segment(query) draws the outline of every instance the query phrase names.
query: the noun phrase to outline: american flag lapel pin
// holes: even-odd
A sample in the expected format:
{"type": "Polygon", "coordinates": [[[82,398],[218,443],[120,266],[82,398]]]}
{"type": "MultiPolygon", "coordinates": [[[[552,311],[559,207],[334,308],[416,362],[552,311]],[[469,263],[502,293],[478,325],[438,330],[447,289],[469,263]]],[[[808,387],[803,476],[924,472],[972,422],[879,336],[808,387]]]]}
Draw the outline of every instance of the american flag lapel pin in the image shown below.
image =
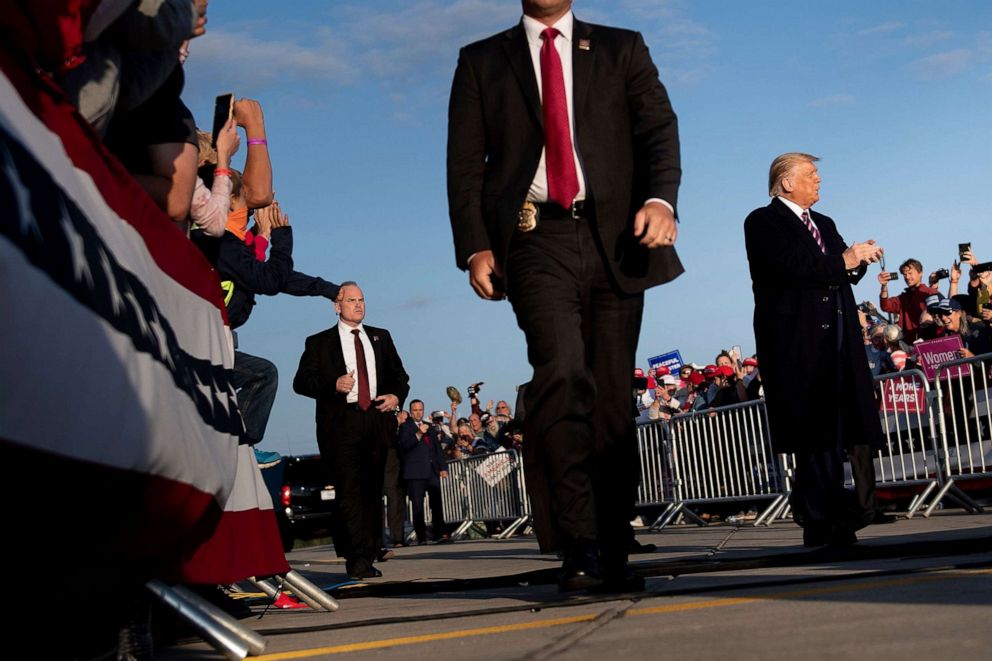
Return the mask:
{"type": "Polygon", "coordinates": [[[578,50],[588,51],[590,50],[591,44],[590,40],[585,38],[580,38],[578,41],[578,50]]]}

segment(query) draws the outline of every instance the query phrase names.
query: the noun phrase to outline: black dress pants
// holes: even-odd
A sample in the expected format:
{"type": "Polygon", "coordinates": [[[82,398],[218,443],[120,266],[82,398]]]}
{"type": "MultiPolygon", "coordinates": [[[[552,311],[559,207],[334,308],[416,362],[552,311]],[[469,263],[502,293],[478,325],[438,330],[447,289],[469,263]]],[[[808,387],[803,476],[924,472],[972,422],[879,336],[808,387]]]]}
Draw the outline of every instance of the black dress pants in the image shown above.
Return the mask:
{"type": "Polygon", "coordinates": [[[390,542],[395,545],[404,542],[405,502],[402,482],[400,478],[401,464],[395,444],[389,444],[385,450],[385,460],[383,493],[386,497],[386,523],[390,536],[390,542]]]}
{"type": "Polygon", "coordinates": [[[437,541],[441,538],[445,531],[444,515],[442,501],[442,496],[439,478],[436,476],[431,479],[420,479],[406,480],[407,492],[412,505],[413,526],[419,543],[427,542],[424,502],[425,494],[428,496],[431,508],[433,540],[437,541]]]}
{"type": "Polygon", "coordinates": [[[611,282],[590,219],[540,219],[535,231],[514,235],[505,270],[507,293],[527,342],[529,361],[535,372],[525,394],[525,465],[533,499],[549,501],[550,521],[542,521],[535,502],[535,521],[543,550],[569,550],[585,542],[596,541],[605,562],[626,562],[637,477],[636,431],[632,413],[632,378],[643,307],[643,294],[623,295],[611,282]],[[541,525],[552,526],[542,534],[541,525]]]}
{"type": "MultiPolygon", "coordinates": [[[[875,487],[876,483],[872,447],[856,441],[865,438],[863,430],[854,426],[859,418],[854,402],[849,398],[841,397],[837,408],[838,432],[834,447],[796,452],[797,469],[792,499],[797,521],[806,529],[815,529],[828,535],[844,530],[852,531],[865,527],[873,520],[876,510],[875,487]],[[854,491],[848,492],[844,485],[844,462],[846,457],[851,463],[854,491]]],[[[841,364],[850,365],[843,345],[841,351],[841,364]]],[[[854,380],[848,367],[847,378],[849,383],[854,380]]]]}
{"type": "Polygon", "coordinates": [[[340,417],[339,429],[334,430],[333,438],[320,441],[320,451],[330,470],[336,495],[336,510],[333,524],[335,553],[352,563],[357,560],[365,560],[371,564],[376,558],[382,546],[383,520],[382,494],[386,446],[391,442],[389,424],[393,415],[380,412],[372,408],[364,412],[349,404],[340,417]]]}

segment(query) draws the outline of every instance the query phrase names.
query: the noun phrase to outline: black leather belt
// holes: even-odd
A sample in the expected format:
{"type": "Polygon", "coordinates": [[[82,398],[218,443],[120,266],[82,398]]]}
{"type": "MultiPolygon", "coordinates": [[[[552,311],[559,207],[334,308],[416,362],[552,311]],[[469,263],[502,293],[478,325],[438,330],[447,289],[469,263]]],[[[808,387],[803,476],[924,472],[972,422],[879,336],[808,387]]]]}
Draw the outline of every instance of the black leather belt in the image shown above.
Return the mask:
{"type": "Polygon", "coordinates": [[[557,204],[552,202],[534,203],[538,210],[538,223],[541,220],[576,220],[584,218],[589,218],[592,211],[592,204],[587,204],[585,200],[575,201],[569,209],[564,208],[557,204]]]}

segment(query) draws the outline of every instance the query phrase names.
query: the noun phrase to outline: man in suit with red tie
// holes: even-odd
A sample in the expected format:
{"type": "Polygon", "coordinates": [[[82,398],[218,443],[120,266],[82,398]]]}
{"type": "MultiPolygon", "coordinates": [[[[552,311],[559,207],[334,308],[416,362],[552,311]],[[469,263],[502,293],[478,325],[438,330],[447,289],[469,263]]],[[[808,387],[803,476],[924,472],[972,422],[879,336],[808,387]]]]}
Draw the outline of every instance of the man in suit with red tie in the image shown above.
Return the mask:
{"type": "Polygon", "coordinates": [[[356,579],[379,577],[382,573],[372,565],[383,547],[382,492],[386,449],[396,439],[397,425],[394,412],[401,407],[409,391],[409,379],[388,331],[364,325],[365,301],[362,291],[355,282],[344,282],[334,306],[339,318],[338,325],[308,338],[293,384],[296,393],[316,399],[317,440],[322,458],[328,467],[337,502],[334,542],[337,555],[345,558],[348,575],[356,579]]]}
{"type": "Polygon", "coordinates": [[[461,49],[450,96],[448,143],[448,201],[458,267],[469,271],[470,286],[484,299],[509,298],[525,337],[534,374],[525,394],[525,467],[541,549],[565,554],[558,587],[563,591],[586,589],[626,590],[643,588],[643,580],[626,567],[637,475],[636,432],[631,414],[631,379],[646,289],[677,277],[683,270],[673,247],[676,237],[675,205],[681,175],[677,120],[641,35],[631,31],[588,24],[573,18],[570,0],[522,0],[523,18],[517,26],[461,49]]]}
{"type": "Polygon", "coordinates": [[[769,175],[770,204],[752,212],[745,221],[744,230],[755,303],[754,328],[772,440],[776,452],[795,453],[797,466],[791,501],[795,520],[804,527],[805,546],[842,546],[856,542],[855,530],[869,524],[875,516],[873,449],[882,447],[883,439],[872,379],[867,362],[852,286],[864,276],[868,264],[879,261],[884,251],[872,240],[847,246],[832,219],[810,209],[819,199],[820,179],[813,155],[793,152],[781,155],[772,162],[769,175]],[[850,458],[855,484],[854,493],[845,493],[844,455],[850,458]]]}

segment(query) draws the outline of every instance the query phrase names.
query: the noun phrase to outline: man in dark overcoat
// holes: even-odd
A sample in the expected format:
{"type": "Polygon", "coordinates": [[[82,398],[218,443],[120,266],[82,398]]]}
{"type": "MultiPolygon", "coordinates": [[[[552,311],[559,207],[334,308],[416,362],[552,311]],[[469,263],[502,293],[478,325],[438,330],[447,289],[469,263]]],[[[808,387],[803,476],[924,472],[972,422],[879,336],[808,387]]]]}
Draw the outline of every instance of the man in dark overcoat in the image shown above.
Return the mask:
{"type": "Polygon", "coordinates": [[[875,512],[872,449],[882,446],[883,437],[851,285],[863,278],[868,264],[880,260],[883,250],[871,240],[847,246],[831,218],[810,210],[819,197],[820,180],[813,155],[789,152],[774,159],[769,174],[769,194],[773,199],[768,206],[754,210],[744,222],[745,238],[755,302],[754,327],[773,445],[776,452],[796,454],[796,477],[791,500],[797,522],[804,527],[805,546],[842,545],[856,542],[855,530],[869,524],[875,512]],[[844,455],[850,458],[855,481],[854,497],[844,489],[844,455]]]}

